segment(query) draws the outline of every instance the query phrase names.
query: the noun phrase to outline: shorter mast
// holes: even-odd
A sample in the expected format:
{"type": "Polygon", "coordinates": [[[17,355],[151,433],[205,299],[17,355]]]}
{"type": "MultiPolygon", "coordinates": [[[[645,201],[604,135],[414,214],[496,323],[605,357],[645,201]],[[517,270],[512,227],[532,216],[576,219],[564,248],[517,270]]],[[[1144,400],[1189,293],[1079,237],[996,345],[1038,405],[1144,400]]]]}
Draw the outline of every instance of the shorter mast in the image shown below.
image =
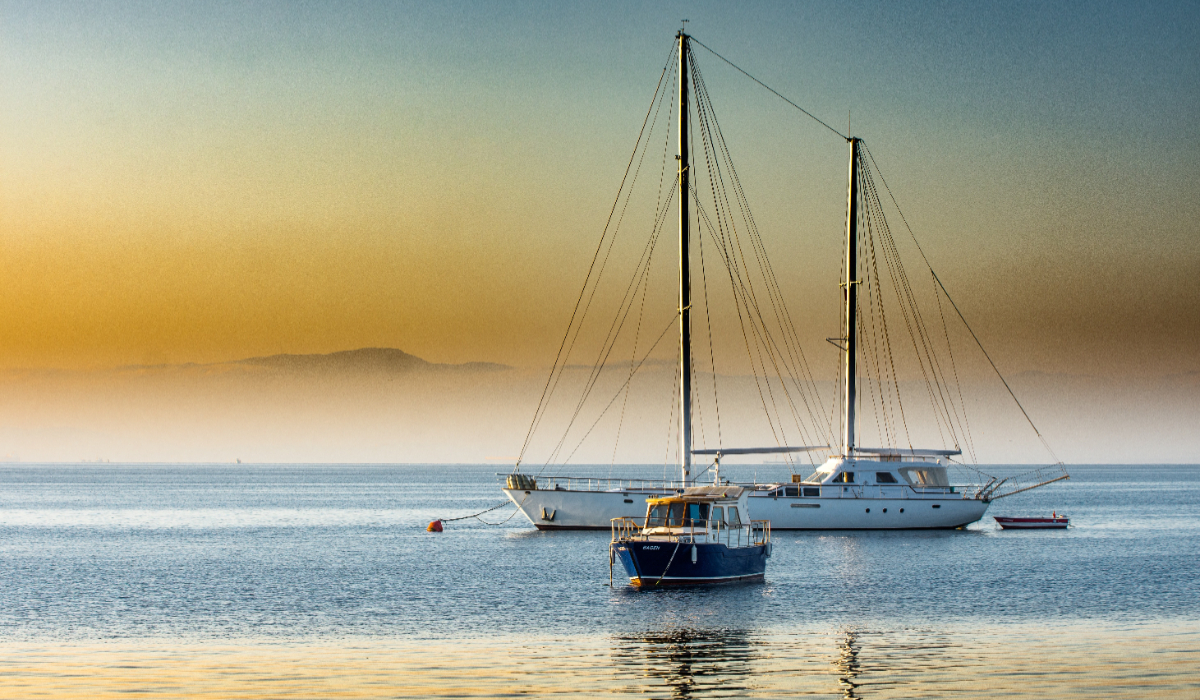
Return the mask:
{"type": "Polygon", "coordinates": [[[845,389],[843,415],[844,429],[842,451],[844,456],[850,457],[855,448],[855,411],[856,373],[857,287],[861,282],[855,278],[857,273],[857,220],[858,138],[849,137],[850,153],[848,202],[846,276],[844,284],[846,305],[845,310],[846,333],[845,338],[845,389]]]}

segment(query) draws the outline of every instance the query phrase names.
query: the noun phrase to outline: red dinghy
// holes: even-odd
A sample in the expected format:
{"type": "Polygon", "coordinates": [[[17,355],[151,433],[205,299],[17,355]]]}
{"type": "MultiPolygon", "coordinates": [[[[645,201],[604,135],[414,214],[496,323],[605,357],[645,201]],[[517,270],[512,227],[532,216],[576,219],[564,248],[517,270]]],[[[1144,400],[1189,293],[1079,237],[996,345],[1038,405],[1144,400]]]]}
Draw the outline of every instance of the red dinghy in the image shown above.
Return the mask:
{"type": "Polygon", "coordinates": [[[1068,516],[1058,516],[1054,513],[1051,517],[1007,517],[995,516],[994,519],[1002,529],[1066,529],[1068,525],[1068,516]]]}

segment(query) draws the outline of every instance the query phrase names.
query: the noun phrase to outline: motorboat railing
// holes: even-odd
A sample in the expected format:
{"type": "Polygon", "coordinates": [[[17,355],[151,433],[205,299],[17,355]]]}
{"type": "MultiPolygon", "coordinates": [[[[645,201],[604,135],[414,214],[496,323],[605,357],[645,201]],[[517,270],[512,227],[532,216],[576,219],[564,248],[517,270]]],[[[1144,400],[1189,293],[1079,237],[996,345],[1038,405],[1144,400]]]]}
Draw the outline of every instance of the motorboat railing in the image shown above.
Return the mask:
{"type": "Polygon", "coordinates": [[[770,521],[764,520],[752,520],[746,523],[731,525],[722,521],[703,521],[682,525],[665,525],[627,517],[611,519],[611,543],[634,541],[660,541],[690,543],[719,543],[731,547],[758,546],[770,543],[771,537],[770,521]]]}

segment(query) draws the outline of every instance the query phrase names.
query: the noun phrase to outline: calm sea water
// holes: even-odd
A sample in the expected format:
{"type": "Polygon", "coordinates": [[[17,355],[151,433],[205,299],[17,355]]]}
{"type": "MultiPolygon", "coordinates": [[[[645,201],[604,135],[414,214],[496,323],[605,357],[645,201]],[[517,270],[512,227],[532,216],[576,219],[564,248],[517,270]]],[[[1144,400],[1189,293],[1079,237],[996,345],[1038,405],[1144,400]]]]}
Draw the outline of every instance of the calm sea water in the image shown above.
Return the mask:
{"type": "MultiPolygon", "coordinates": [[[[128,696],[273,697],[569,696],[696,697],[811,695],[818,697],[1039,697],[1075,693],[1080,697],[1200,697],[1200,466],[1074,466],[1070,481],[996,502],[984,520],[961,532],[777,533],[766,583],[643,592],[608,585],[607,533],[540,533],[519,515],[496,526],[469,519],[448,524],[446,533],[425,533],[426,522],[475,512],[500,501],[495,466],[8,465],[0,474],[0,697],[128,696]],[[1000,532],[989,516],[1050,513],[1069,513],[1072,529],[1048,532],[1000,532]]],[[[729,476],[768,475],[772,467],[759,466],[729,476]]],[[[489,522],[503,521],[511,508],[484,515],[489,522]]]]}

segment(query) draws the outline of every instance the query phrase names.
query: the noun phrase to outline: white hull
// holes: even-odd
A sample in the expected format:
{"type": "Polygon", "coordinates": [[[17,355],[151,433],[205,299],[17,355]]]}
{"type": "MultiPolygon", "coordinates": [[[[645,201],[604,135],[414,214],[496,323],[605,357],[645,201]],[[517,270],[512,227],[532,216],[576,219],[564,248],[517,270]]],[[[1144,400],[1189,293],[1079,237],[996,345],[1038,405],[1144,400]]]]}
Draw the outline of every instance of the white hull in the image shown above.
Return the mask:
{"type": "MultiPolygon", "coordinates": [[[[771,521],[772,530],[833,530],[950,529],[964,526],[982,519],[989,502],[964,498],[959,494],[921,494],[904,487],[824,487],[830,494],[812,498],[754,495],[749,498],[749,518],[771,521]]],[[[668,494],[671,490],[646,491],[522,490],[502,489],[534,526],[543,530],[568,529],[609,529],[612,518],[625,517],[640,519],[646,515],[646,498],[668,494]]]]}
{"type": "Polygon", "coordinates": [[[646,498],[664,496],[673,493],[672,489],[652,491],[630,490],[621,492],[576,490],[536,490],[526,491],[504,488],[504,492],[518,507],[529,521],[539,529],[547,530],[594,529],[610,530],[612,519],[625,517],[640,520],[646,516],[646,498]]]}
{"type": "Polygon", "coordinates": [[[852,495],[819,498],[779,497],[753,497],[749,499],[751,518],[770,520],[773,529],[804,530],[848,529],[948,529],[960,527],[981,520],[990,503],[973,499],[965,499],[956,493],[936,496],[897,497],[852,495]]]}

